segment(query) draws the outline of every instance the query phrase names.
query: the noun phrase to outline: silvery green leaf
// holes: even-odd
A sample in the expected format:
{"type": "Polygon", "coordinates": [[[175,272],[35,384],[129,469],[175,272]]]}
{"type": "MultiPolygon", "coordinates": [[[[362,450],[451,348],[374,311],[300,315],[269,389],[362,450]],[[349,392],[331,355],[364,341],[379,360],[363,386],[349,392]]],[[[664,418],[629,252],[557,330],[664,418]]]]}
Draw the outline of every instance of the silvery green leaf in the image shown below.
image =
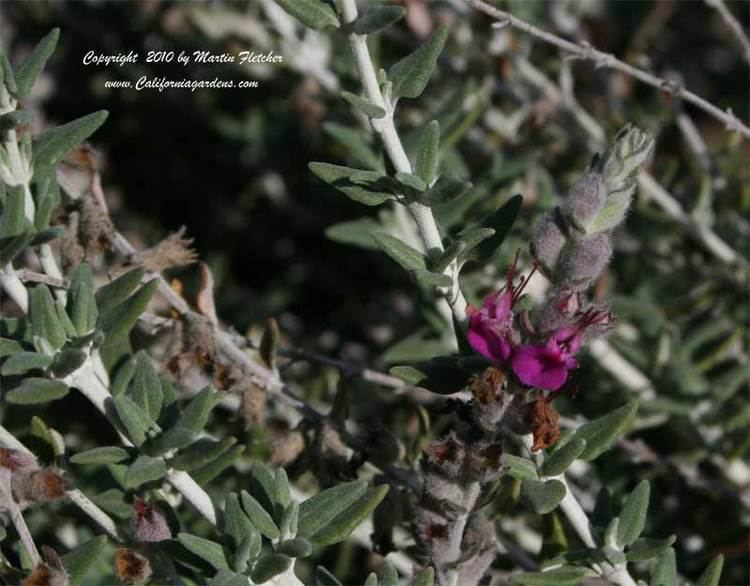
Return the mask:
{"type": "Polygon", "coordinates": [[[282,538],[290,538],[296,536],[298,530],[299,516],[299,504],[296,502],[291,502],[288,506],[283,509],[277,505],[277,511],[281,509],[280,521],[279,525],[282,538]]]}
{"type": "Polygon", "coordinates": [[[653,562],[650,573],[649,586],[673,586],[678,584],[678,579],[676,567],[676,561],[675,550],[671,547],[666,550],[653,562]]]}
{"type": "Polygon", "coordinates": [[[0,374],[7,376],[22,374],[31,370],[43,370],[52,364],[53,357],[41,353],[33,352],[18,352],[7,359],[0,369],[0,374]]]}
{"type": "Polygon", "coordinates": [[[223,569],[218,571],[208,584],[208,586],[249,586],[250,583],[247,577],[241,573],[237,573],[223,569]]]}
{"type": "Polygon", "coordinates": [[[202,438],[182,450],[170,461],[170,465],[175,468],[188,471],[207,465],[232,448],[237,442],[236,438],[232,437],[228,437],[220,441],[216,441],[208,438],[202,438]]]}
{"type": "Polygon", "coordinates": [[[447,25],[442,25],[419,47],[412,53],[399,61],[388,70],[388,79],[392,84],[392,96],[399,97],[416,98],[423,92],[435,67],[448,35],[448,29],[447,25]]]}
{"type": "Polygon", "coordinates": [[[557,480],[538,481],[534,480],[524,480],[521,485],[521,496],[528,502],[535,512],[542,514],[549,513],[557,507],[565,496],[566,492],[564,484],[557,480]]]}
{"type": "Polygon", "coordinates": [[[237,545],[231,559],[231,565],[233,570],[237,572],[245,572],[249,563],[253,558],[252,551],[257,542],[258,552],[261,546],[261,535],[253,526],[251,536],[244,539],[237,545]]]}
{"type": "Polygon", "coordinates": [[[118,395],[126,391],[135,373],[136,365],[136,361],[135,356],[130,356],[117,370],[112,380],[110,387],[110,393],[114,396],[118,395]]]}
{"type": "Polygon", "coordinates": [[[706,569],[696,581],[696,586],[719,586],[724,562],[724,556],[720,554],[713,559],[713,560],[706,569]]]}
{"type": "Polygon", "coordinates": [[[300,504],[298,528],[298,536],[309,538],[333,520],[337,515],[341,513],[364,495],[367,489],[367,483],[362,479],[337,485],[327,489],[311,497],[300,504]]]}
{"type": "Polygon", "coordinates": [[[394,177],[398,183],[402,186],[405,191],[407,191],[411,189],[421,193],[427,189],[427,184],[419,177],[411,173],[401,172],[397,172],[394,177]]]}
{"type": "Polygon", "coordinates": [[[417,573],[414,577],[414,586],[433,586],[434,584],[435,575],[434,568],[428,566],[422,570],[417,573]]]}
{"type": "Polygon", "coordinates": [[[4,52],[0,52],[0,82],[4,83],[9,93],[14,95],[17,91],[14,73],[9,61],[4,52]]]}
{"type": "Polygon", "coordinates": [[[338,28],[340,25],[339,20],[334,10],[321,0],[275,0],[277,4],[287,12],[296,18],[305,25],[315,30],[321,30],[330,26],[338,28]]]}
{"type": "Polygon", "coordinates": [[[0,239],[0,266],[5,266],[13,262],[18,255],[25,249],[28,247],[33,236],[33,231],[29,230],[17,236],[0,239]]]}
{"type": "Polygon", "coordinates": [[[377,576],[374,572],[369,574],[363,586],[378,586],[378,581],[377,576]]]}
{"type": "Polygon", "coordinates": [[[158,421],[162,406],[163,400],[161,385],[158,375],[148,354],[143,349],[135,355],[136,359],[134,376],[132,382],[132,398],[153,421],[158,421]]]}
{"type": "Polygon", "coordinates": [[[279,537],[280,533],[279,529],[271,516],[251,494],[243,490],[241,493],[241,499],[243,507],[247,515],[250,519],[255,527],[264,535],[270,539],[275,539],[279,537]]]}
{"type": "Polygon", "coordinates": [[[470,182],[448,175],[441,175],[430,188],[419,196],[419,201],[429,206],[445,204],[457,199],[469,190],[473,186],[470,182]]]}
{"type": "Polygon", "coordinates": [[[495,230],[495,234],[489,238],[485,239],[465,255],[465,260],[471,260],[479,263],[483,263],[489,260],[494,254],[503,242],[512,227],[521,208],[523,199],[519,194],[512,197],[490,215],[473,228],[490,228],[495,230]]]}
{"type": "Polygon", "coordinates": [[[541,468],[541,474],[544,476],[556,476],[563,473],[583,451],[586,446],[586,440],[582,438],[573,438],[556,450],[546,458],[541,468]]]}
{"type": "Polygon", "coordinates": [[[470,373],[460,365],[457,357],[436,357],[428,361],[416,363],[410,366],[396,366],[389,369],[390,374],[399,378],[412,385],[422,387],[438,394],[453,394],[465,387],[470,373]]]}
{"type": "Polygon", "coordinates": [[[289,483],[287,473],[283,468],[278,468],[274,477],[274,501],[283,508],[285,508],[289,506],[291,502],[291,497],[289,483]]]}
{"type": "Polygon", "coordinates": [[[352,31],[357,34],[362,35],[370,34],[386,28],[401,19],[406,13],[406,9],[400,6],[379,6],[375,5],[370,7],[367,12],[357,18],[352,25],[352,31]]]}
{"type": "Polygon", "coordinates": [[[44,37],[39,41],[27,59],[15,70],[14,74],[16,85],[16,95],[21,98],[25,97],[30,93],[36,79],[43,69],[47,61],[54,51],[56,45],[59,38],[60,28],[54,28],[44,37]]]}
{"type": "Polygon", "coordinates": [[[513,584],[517,584],[525,586],[570,586],[580,584],[583,577],[588,573],[585,568],[574,566],[563,566],[548,571],[540,572],[526,572],[512,575],[511,580],[513,584]]]}
{"type": "Polygon", "coordinates": [[[331,574],[328,570],[321,566],[317,566],[315,570],[315,586],[344,586],[333,574],[331,574]]]}
{"type": "Polygon", "coordinates": [[[235,460],[239,458],[245,450],[245,446],[233,446],[208,463],[203,466],[191,469],[191,475],[196,482],[202,485],[206,484],[212,480],[226,469],[234,464],[235,460]]]}
{"type": "Polygon", "coordinates": [[[182,545],[192,553],[204,560],[217,570],[230,570],[224,551],[220,544],[214,542],[188,533],[178,533],[177,539],[182,545]]]}
{"type": "Polygon", "coordinates": [[[195,440],[206,425],[210,413],[219,401],[218,395],[212,387],[207,387],[191,399],[182,411],[177,421],[154,441],[154,449],[161,452],[187,446],[195,440]]]}
{"type": "Polygon", "coordinates": [[[501,457],[502,464],[507,467],[507,473],[514,478],[521,480],[537,480],[538,476],[536,466],[534,462],[528,459],[510,454],[503,454],[501,457]]]}
{"type": "Polygon", "coordinates": [[[292,565],[292,560],[290,557],[280,553],[270,553],[261,557],[256,563],[250,575],[252,580],[257,584],[261,584],[269,580],[275,576],[287,570],[292,565]]]}
{"type": "Polygon", "coordinates": [[[0,218],[0,242],[4,242],[9,239],[21,235],[26,231],[27,225],[25,215],[25,197],[24,193],[21,189],[11,188],[8,193],[5,200],[0,218]]]}
{"type": "Polygon", "coordinates": [[[88,335],[95,327],[98,316],[91,268],[85,263],[80,263],[73,269],[68,292],[67,311],[74,326],[80,336],[88,335]]]}
{"type": "Polygon", "coordinates": [[[370,206],[377,206],[393,198],[393,194],[383,190],[383,177],[380,173],[373,171],[367,171],[321,162],[312,162],[307,166],[315,175],[325,182],[331,185],[355,201],[370,206]]]}
{"type": "Polygon", "coordinates": [[[612,193],[608,196],[603,208],[592,221],[586,230],[586,234],[591,234],[613,230],[616,227],[624,220],[630,205],[634,189],[634,185],[632,188],[612,193]]]}
{"type": "Polygon", "coordinates": [[[103,124],[109,113],[105,110],[100,110],[58,127],[53,128],[42,133],[37,139],[34,151],[34,160],[35,164],[56,166],[70,150],[85,140],[103,124]]]}
{"type": "Polygon", "coordinates": [[[29,315],[31,322],[33,335],[46,340],[53,349],[58,349],[66,342],[67,336],[63,325],[60,319],[55,302],[49,290],[46,285],[40,284],[30,289],[29,298],[29,315]]]}
{"type": "Polygon", "coordinates": [[[650,495],[650,483],[646,480],[642,480],[635,488],[626,499],[619,516],[620,521],[617,533],[617,543],[621,546],[631,545],[636,541],[644,529],[647,517],[650,495]]]}
{"type": "Polygon", "coordinates": [[[357,164],[360,164],[369,169],[379,169],[381,166],[381,158],[375,153],[366,139],[366,136],[360,130],[332,122],[323,123],[323,131],[340,144],[346,154],[348,159],[357,164]]]}
{"type": "Polygon", "coordinates": [[[129,438],[136,446],[140,446],[145,442],[148,431],[152,423],[147,414],[131,399],[126,395],[122,394],[114,397],[113,400],[117,414],[125,429],[129,438]]]}
{"type": "Polygon", "coordinates": [[[589,462],[611,447],[614,442],[624,431],[633,419],[638,408],[638,401],[633,400],[603,416],[579,427],[573,437],[577,439],[585,439],[587,443],[584,450],[578,458],[589,462]]]}
{"type": "Polygon", "coordinates": [[[166,466],[163,458],[155,458],[145,455],[139,455],[135,461],[128,467],[125,478],[125,483],[128,488],[136,488],[142,484],[158,480],[164,477],[166,473],[166,466]]]}
{"type": "Polygon", "coordinates": [[[442,288],[449,287],[453,284],[453,280],[447,275],[441,273],[437,273],[425,270],[415,270],[413,274],[417,282],[421,285],[428,288],[435,287],[442,288]]]}
{"type": "Polygon", "coordinates": [[[61,226],[53,226],[41,230],[32,237],[29,243],[30,246],[39,246],[51,242],[51,241],[61,237],[66,233],[66,229],[61,226]]]}
{"type": "Polygon", "coordinates": [[[92,501],[98,506],[108,513],[122,519],[129,519],[132,515],[132,507],[130,503],[126,502],[125,497],[125,493],[117,489],[110,489],[92,497],[92,501]]]}
{"type": "Polygon", "coordinates": [[[351,533],[363,520],[369,516],[383,499],[389,490],[389,485],[381,485],[370,488],[350,506],[308,538],[318,545],[330,545],[341,542],[348,537],[351,533]]]}
{"type": "Polygon", "coordinates": [[[5,398],[9,403],[22,405],[43,403],[59,399],[64,397],[68,394],[69,390],[68,386],[63,382],[56,380],[43,378],[27,377],[22,381],[21,385],[8,391],[5,395],[5,398]]]}
{"type": "Polygon", "coordinates": [[[312,544],[306,539],[299,537],[280,542],[277,548],[277,552],[287,555],[294,558],[304,558],[310,556],[312,552],[312,544]]]}
{"type": "Polygon", "coordinates": [[[153,279],[139,289],[136,293],[120,304],[100,316],[99,325],[107,337],[111,339],[115,339],[128,334],[140,316],[145,310],[150,300],[158,286],[158,279],[153,279]]]}
{"type": "Polygon", "coordinates": [[[386,113],[384,109],[372,102],[368,99],[353,93],[346,91],[342,91],[341,96],[353,106],[361,111],[369,117],[373,119],[378,119],[384,117],[386,113]]]}
{"type": "Polygon", "coordinates": [[[458,234],[456,242],[461,243],[461,249],[457,256],[459,263],[462,263],[469,258],[472,250],[486,240],[494,236],[496,232],[494,228],[483,228],[471,228],[464,230],[458,234]]]}
{"type": "Polygon", "coordinates": [[[423,131],[417,153],[415,168],[415,174],[420,177],[425,184],[430,185],[434,180],[438,170],[439,158],[440,127],[438,121],[434,120],[427,125],[423,131]]]}
{"type": "Polygon", "coordinates": [[[60,558],[67,572],[69,586],[77,586],[83,584],[86,577],[91,568],[100,561],[107,545],[107,536],[98,536],[77,547],[67,554],[60,558]]]}
{"type": "Polygon", "coordinates": [[[381,586],[398,586],[399,583],[398,574],[395,568],[391,563],[387,561],[384,563],[380,582],[381,586]]]}
{"type": "Polygon", "coordinates": [[[333,241],[358,246],[369,249],[376,250],[378,249],[373,237],[373,233],[383,228],[378,222],[370,218],[361,218],[361,219],[343,222],[331,225],[326,229],[325,233],[326,237],[333,241]]]}
{"type": "Polygon", "coordinates": [[[426,257],[419,251],[399,239],[384,232],[377,232],[372,235],[380,249],[406,270],[411,271],[426,270],[426,257]]]}
{"type": "Polygon", "coordinates": [[[104,446],[80,452],[72,456],[69,460],[72,463],[81,465],[88,464],[95,464],[118,463],[128,458],[129,454],[125,449],[117,446],[104,446]]]}
{"type": "Polygon", "coordinates": [[[16,110],[0,115],[0,133],[17,127],[29,125],[33,120],[33,113],[23,110],[16,110]]]}
{"type": "Polygon", "coordinates": [[[17,353],[23,351],[23,347],[15,340],[10,339],[6,338],[0,338],[0,357],[2,357],[17,353]]]}
{"type": "Polygon", "coordinates": [[[676,541],[676,536],[672,535],[667,538],[663,539],[638,538],[628,549],[626,556],[629,561],[643,561],[651,559],[661,554],[676,541]]]}
{"type": "Polygon", "coordinates": [[[126,300],[141,282],[145,274],[145,270],[140,266],[121,275],[111,282],[98,289],[95,295],[97,306],[102,313],[112,309],[126,300]]]}
{"type": "MultiPolygon", "coordinates": [[[[43,230],[48,227],[54,210],[58,207],[61,201],[60,190],[54,174],[54,170],[50,169],[48,172],[50,176],[49,178],[37,183],[37,204],[34,219],[34,227],[38,230],[43,230]]],[[[44,174],[37,168],[34,176],[44,174]]]]}
{"type": "Polygon", "coordinates": [[[250,539],[256,530],[253,524],[244,512],[240,504],[239,496],[235,493],[232,493],[227,496],[224,512],[224,532],[230,536],[234,541],[235,545],[239,545],[243,540],[250,539]]]}

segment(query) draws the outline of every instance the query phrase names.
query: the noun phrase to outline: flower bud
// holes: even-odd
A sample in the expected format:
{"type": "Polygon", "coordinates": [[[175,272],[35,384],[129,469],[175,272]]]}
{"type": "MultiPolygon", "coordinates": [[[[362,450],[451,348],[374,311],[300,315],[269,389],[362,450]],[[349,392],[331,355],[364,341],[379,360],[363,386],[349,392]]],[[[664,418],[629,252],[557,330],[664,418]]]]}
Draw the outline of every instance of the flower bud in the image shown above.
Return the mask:
{"type": "Polygon", "coordinates": [[[441,473],[448,478],[457,478],[463,466],[466,453],[465,447],[461,441],[456,437],[454,433],[450,433],[447,437],[439,440],[435,440],[426,446],[424,450],[425,454],[425,463],[431,468],[441,473]]]}
{"type": "Polygon", "coordinates": [[[536,226],[536,230],[530,245],[531,254],[535,259],[543,273],[547,276],[552,275],[560,253],[566,242],[566,237],[564,231],[562,218],[558,209],[544,215],[536,226]]]}
{"type": "Polygon", "coordinates": [[[621,129],[616,136],[614,141],[603,155],[597,165],[601,172],[608,193],[628,190],[634,183],[635,177],[650,155],[654,145],[653,139],[646,133],[632,125],[628,124],[621,129]]]}
{"type": "Polygon", "coordinates": [[[0,467],[9,469],[12,472],[17,472],[21,473],[34,471],[40,468],[35,458],[31,455],[22,451],[4,448],[0,448],[0,467]]]}
{"type": "Polygon", "coordinates": [[[12,480],[13,493],[20,506],[24,507],[30,503],[49,502],[62,498],[71,484],[68,478],[64,477],[63,471],[54,467],[50,467],[25,473],[14,473],[12,480]]]}
{"type": "Polygon", "coordinates": [[[145,583],[152,576],[152,569],[148,558],[134,550],[125,548],[117,549],[115,560],[115,570],[117,578],[122,582],[129,584],[145,583]]]}
{"type": "Polygon", "coordinates": [[[58,554],[51,547],[45,546],[41,546],[41,552],[43,559],[30,575],[22,582],[22,586],[69,586],[68,576],[64,566],[58,554]]]}
{"type": "Polygon", "coordinates": [[[585,233],[587,228],[603,208],[607,195],[607,191],[604,184],[602,175],[594,171],[588,171],[574,183],[560,207],[561,212],[566,221],[574,228],[585,233]]]}
{"type": "Polygon", "coordinates": [[[571,291],[564,288],[553,293],[539,311],[535,320],[535,329],[538,336],[543,339],[548,338],[551,333],[564,327],[571,325],[575,317],[582,308],[583,304],[582,295],[578,292],[571,291]]]}
{"type": "Polygon", "coordinates": [[[171,532],[164,514],[155,507],[146,503],[140,499],[136,499],[134,506],[134,514],[131,524],[134,538],[137,542],[144,543],[159,542],[171,538],[171,532]]]}
{"type": "Polygon", "coordinates": [[[612,252],[609,235],[605,233],[599,233],[573,242],[568,246],[557,268],[557,282],[564,282],[566,286],[573,290],[584,290],[599,275],[609,262],[612,252]]]}

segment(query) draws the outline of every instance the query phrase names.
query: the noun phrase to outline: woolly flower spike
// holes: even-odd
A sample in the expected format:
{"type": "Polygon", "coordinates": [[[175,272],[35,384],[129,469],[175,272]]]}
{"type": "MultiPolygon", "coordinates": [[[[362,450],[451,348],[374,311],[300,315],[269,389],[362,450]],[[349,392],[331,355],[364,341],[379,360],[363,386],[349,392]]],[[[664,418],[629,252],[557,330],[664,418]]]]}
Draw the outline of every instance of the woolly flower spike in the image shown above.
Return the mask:
{"type": "Polygon", "coordinates": [[[579,366],[574,356],[580,348],[587,329],[594,327],[598,329],[608,326],[613,321],[609,311],[597,308],[592,308],[582,314],[578,321],[574,325],[562,327],[553,332],[544,345],[524,345],[519,347],[513,355],[512,368],[517,377],[523,384],[552,391],[560,389],[567,380],[569,372],[579,366]]]}
{"type": "Polygon", "coordinates": [[[514,283],[516,267],[518,256],[516,258],[508,271],[506,287],[502,290],[492,294],[485,298],[482,308],[478,310],[470,306],[467,312],[470,318],[467,338],[473,349],[485,357],[499,363],[506,362],[510,357],[514,348],[520,341],[520,336],[513,326],[513,307],[520,297],[525,286],[531,275],[526,278],[521,277],[521,282],[517,287],[514,283]]]}
{"type": "Polygon", "coordinates": [[[153,506],[146,503],[140,499],[136,499],[134,506],[134,515],[132,521],[132,527],[135,540],[142,543],[149,542],[159,542],[171,538],[171,533],[165,517],[163,513],[153,506]]]}

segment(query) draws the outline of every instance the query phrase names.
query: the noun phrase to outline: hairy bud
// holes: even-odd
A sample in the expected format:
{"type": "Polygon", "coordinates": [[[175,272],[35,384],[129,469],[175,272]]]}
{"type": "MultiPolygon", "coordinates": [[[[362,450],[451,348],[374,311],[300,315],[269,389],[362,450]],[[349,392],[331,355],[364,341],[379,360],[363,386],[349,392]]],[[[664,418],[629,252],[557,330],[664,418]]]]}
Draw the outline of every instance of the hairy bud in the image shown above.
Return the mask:
{"type": "Polygon", "coordinates": [[[553,332],[567,326],[571,325],[576,315],[582,310],[584,302],[581,293],[569,290],[564,288],[551,294],[546,303],[541,307],[535,321],[535,329],[540,338],[545,339],[553,332]]]}
{"type": "Polygon", "coordinates": [[[22,586],[69,586],[69,581],[67,573],[57,552],[48,546],[41,546],[41,553],[44,561],[40,563],[28,577],[22,582],[22,586]]]}
{"type": "Polygon", "coordinates": [[[548,276],[554,272],[554,268],[558,260],[560,253],[565,245],[567,240],[564,230],[562,218],[558,209],[556,209],[543,216],[537,225],[536,230],[531,242],[530,247],[531,253],[537,262],[543,273],[548,276]]]}
{"type": "Polygon", "coordinates": [[[589,171],[577,180],[560,206],[561,213],[569,225],[580,231],[584,232],[601,211],[606,200],[607,194],[602,175],[594,171],[589,171]]]}
{"type": "Polygon", "coordinates": [[[634,183],[637,174],[650,155],[654,145],[653,139],[646,133],[632,125],[628,124],[621,129],[616,136],[614,141],[602,156],[598,164],[608,193],[628,191],[634,183]]]}
{"type": "Polygon", "coordinates": [[[562,259],[557,268],[557,281],[565,283],[568,287],[574,290],[585,290],[593,280],[599,275],[609,262],[612,252],[609,235],[605,233],[598,233],[583,239],[577,240],[569,245],[563,255],[562,259]]]}
{"type": "Polygon", "coordinates": [[[155,507],[146,503],[140,499],[136,499],[134,506],[134,513],[132,521],[132,527],[134,539],[138,542],[143,543],[159,542],[171,538],[171,532],[164,514],[155,507]]]}
{"type": "Polygon", "coordinates": [[[64,475],[62,470],[54,467],[50,467],[29,472],[13,474],[12,487],[14,496],[22,508],[31,503],[48,502],[62,498],[71,483],[64,475]]]}
{"type": "Polygon", "coordinates": [[[127,584],[135,584],[144,583],[152,576],[152,569],[149,560],[143,555],[132,549],[122,548],[117,550],[115,558],[115,572],[118,579],[127,584]]]}

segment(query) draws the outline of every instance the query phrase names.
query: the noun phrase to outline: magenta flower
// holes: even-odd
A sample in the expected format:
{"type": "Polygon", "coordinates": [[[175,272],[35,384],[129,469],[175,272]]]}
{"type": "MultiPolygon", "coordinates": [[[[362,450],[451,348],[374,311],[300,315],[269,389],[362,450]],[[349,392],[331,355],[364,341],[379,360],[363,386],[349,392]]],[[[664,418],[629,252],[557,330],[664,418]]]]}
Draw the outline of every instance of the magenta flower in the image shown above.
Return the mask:
{"type": "Polygon", "coordinates": [[[517,348],[513,356],[511,365],[514,372],[521,382],[526,385],[554,391],[558,390],[567,380],[569,371],[579,366],[574,355],[580,347],[580,332],[575,328],[567,327],[559,330],[550,337],[545,345],[523,345],[517,348]]]}
{"type": "Polygon", "coordinates": [[[514,348],[520,342],[520,336],[513,326],[513,307],[520,297],[525,286],[532,274],[525,278],[521,277],[519,286],[514,285],[516,265],[518,257],[517,256],[507,273],[505,288],[488,296],[484,301],[481,309],[477,309],[472,306],[468,307],[469,323],[467,338],[472,348],[480,354],[496,363],[506,362],[510,358],[514,348]]]}

